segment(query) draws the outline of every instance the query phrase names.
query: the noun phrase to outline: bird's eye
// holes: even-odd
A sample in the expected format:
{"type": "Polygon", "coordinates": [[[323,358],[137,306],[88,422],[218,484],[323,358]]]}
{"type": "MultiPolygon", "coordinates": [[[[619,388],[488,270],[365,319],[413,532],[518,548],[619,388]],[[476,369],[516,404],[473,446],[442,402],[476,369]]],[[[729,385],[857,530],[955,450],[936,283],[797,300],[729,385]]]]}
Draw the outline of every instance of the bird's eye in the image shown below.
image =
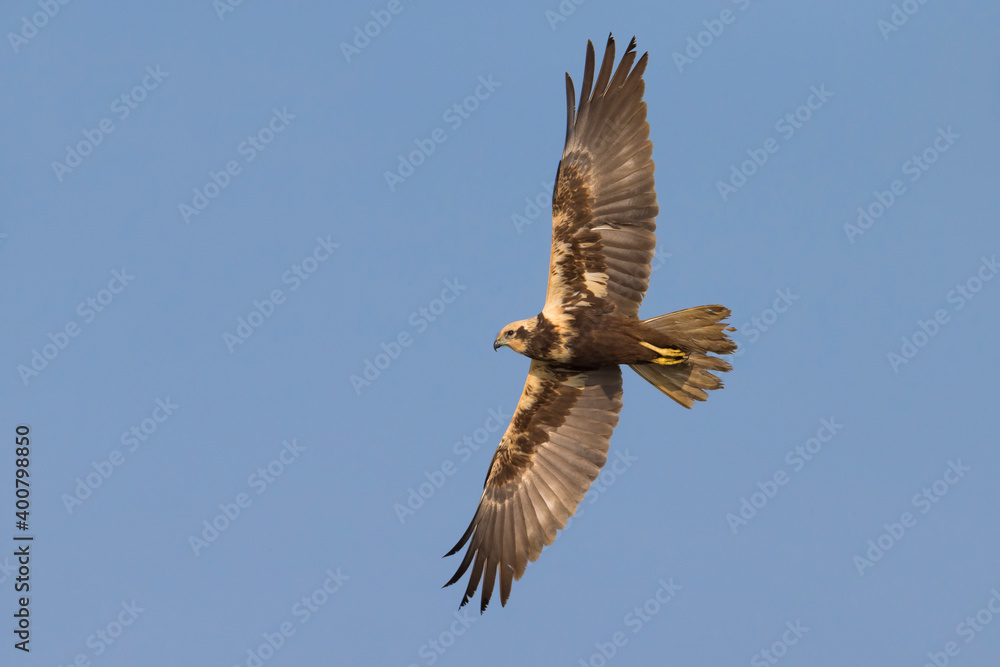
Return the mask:
{"type": "Polygon", "coordinates": [[[507,330],[505,333],[505,335],[509,337],[512,336],[513,336],[514,332],[513,330],[507,330]]]}

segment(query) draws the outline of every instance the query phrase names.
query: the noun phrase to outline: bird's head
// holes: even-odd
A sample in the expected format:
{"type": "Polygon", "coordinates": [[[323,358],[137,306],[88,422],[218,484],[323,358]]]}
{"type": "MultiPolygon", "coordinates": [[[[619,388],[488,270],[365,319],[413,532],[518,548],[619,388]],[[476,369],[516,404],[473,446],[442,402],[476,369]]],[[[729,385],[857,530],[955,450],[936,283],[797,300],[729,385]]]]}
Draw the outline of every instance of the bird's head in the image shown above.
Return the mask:
{"type": "Polygon", "coordinates": [[[532,318],[513,322],[504,327],[497,336],[493,345],[495,350],[505,346],[520,354],[524,354],[527,348],[527,344],[537,324],[537,318],[532,318]]]}

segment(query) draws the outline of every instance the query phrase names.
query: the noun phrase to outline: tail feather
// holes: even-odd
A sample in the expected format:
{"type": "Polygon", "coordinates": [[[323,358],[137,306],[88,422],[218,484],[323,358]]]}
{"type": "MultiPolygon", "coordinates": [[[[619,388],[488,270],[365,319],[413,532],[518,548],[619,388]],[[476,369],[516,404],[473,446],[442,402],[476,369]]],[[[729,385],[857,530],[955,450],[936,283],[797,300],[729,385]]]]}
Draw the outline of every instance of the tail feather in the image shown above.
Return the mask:
{"type": "Polygon", "coordinates": [[[647,320],[642,323],[664,334],[690,354],[685,361],[676,365],[636,364],[629,366],[638,374],[684,407],[691,408],[695,400],[706,401],[707,391],[724,387],[722,381],[710,371],[727,372],[733,368],[727,361],[709,354],[730,354],[736,350],[736,344],[726,335],[726,331],[735,331],[724,321],[732,312],[720,304],[686,309],[647,320]]]}

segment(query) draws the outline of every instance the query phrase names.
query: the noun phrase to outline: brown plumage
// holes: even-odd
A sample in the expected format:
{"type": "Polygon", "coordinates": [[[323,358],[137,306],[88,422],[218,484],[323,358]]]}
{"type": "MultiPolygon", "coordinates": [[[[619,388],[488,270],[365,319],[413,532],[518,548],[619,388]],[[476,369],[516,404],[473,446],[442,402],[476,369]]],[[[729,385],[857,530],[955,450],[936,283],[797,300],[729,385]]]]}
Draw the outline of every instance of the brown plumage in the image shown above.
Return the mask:
{"type": "Polygon", "coordinates": [[[467,603],[483,580],[481,612],[488,606],[499,574],[501,603],[506,605],[512,585],[566,524],[606,461],[610,438],[622,405],[621,364],[625,364],[684,407],[707,398],[707,390],[722,388],[722,382],[710,371],[730,371],[728,362],[711,354],[729,354],[737,348],[726,335],[729,310],[717,305],[693,308],[642,321],[637,314],[647,287],[655,245],[655,217],[658,212],[653,177],[654,167],[642,78],[648,53],[636,60],[634,37],[614,73],[615,43],[609,35],[604,58],[595,80],[595,51],[589,40],[579,110],[571,77],[567,74],[567,134],[553,195],[553,232],[547,299],[540,315],[505,326],[494,343],[495,350],[504,345],[532,359],[526,384],[513,417],[493,457],[477,511],[464,535],[447,556],[469,544],[463,559],[448,587],[473,568],[461,605],[467,603]]]}

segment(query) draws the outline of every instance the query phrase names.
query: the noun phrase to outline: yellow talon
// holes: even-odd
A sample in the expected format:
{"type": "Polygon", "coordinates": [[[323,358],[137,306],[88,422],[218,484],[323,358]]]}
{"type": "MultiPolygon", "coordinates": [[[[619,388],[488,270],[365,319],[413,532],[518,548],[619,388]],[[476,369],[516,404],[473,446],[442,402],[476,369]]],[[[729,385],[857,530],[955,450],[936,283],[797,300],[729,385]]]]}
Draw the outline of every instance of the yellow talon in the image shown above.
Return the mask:
{"type": "Polygon", "coordinates": [[[657,364],[664,365],[674,365],[682,363],[685,359],[684,355],[676,358],[665,358],[663,357],[652,360],[652,362],[657,364]]]}
{"type": "Polygon", "coordinates": [[[669,348],[658,348],[644,341],[639,341],[639,344],[659,354],[660,358],[653,359],[652,362],[661,365],[675,365],[684,362],[688,356],[684,352],[677,348],[667,347],[669,348]]]}

